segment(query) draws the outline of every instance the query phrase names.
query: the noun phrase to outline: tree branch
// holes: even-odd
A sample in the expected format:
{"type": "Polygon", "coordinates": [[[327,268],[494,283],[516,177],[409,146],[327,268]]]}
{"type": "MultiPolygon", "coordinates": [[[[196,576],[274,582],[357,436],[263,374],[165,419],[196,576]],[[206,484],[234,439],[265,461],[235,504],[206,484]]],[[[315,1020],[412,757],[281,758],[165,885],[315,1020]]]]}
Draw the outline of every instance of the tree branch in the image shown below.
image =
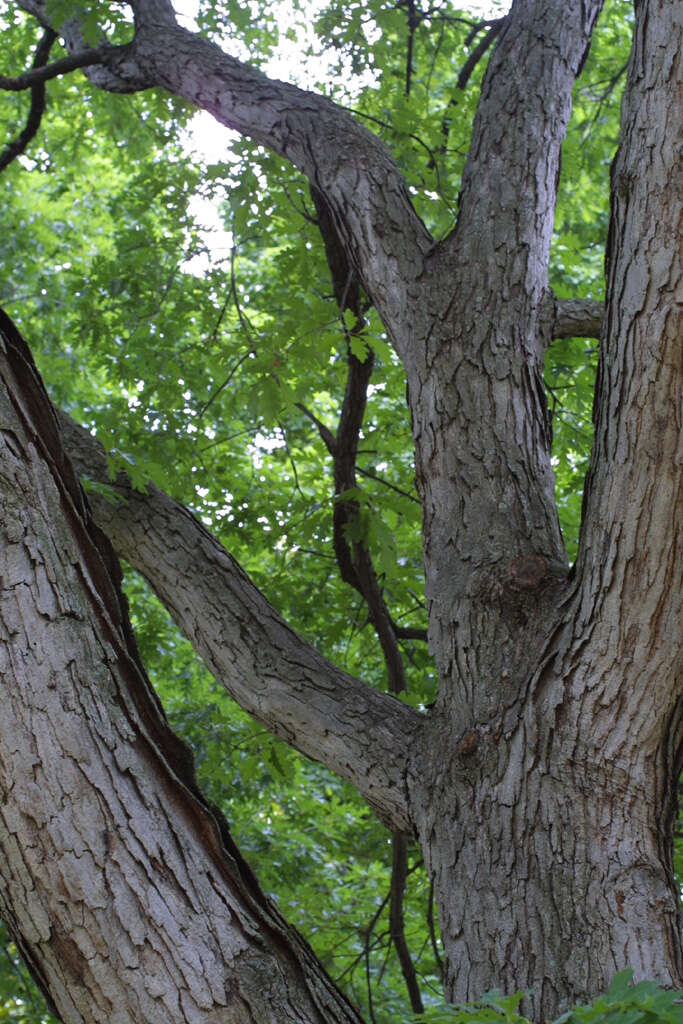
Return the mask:
{"type": "MultiPolygon", "coordinates": [[[[576,571],[582,610],[589,607],[602,625],[599,638],[581,651],[591,674],[604,651],[616,666],[628,664],[629,687],[621,683],[610,691],[593,688],[596,712],[618,698],[621,715],[629,707],[655,750],[680,711],[683,688],[680,653],[680,581],[683,575],[680,517],[682,483],[680,381],[682,355],[680,305],[683,283],[681,248],[683,219],[678,188],[680,181],[680,107],[683,91],[670,70],[680,65],[683,31],[676,3],[662,3],[655,18],[648,18],[647,5],[637,5],[634,39],[623,102],[620,146],[612,166],[611,214],[606,253],[606,307],[595,394],[595,438],[584,493],[584,511],[576,571]]],[[[666,754],[670,764],[648,763],[647,772],[671,772],[677,754],[673,746],[666,754]]],[[[609,732],[598,734],[596,723],[591,740],[596,749],[607,748],[609,732]]],[[[614,678],[604,665],[596,679],[614,678]]]]}
{"type": "Polygon", "coordinates": [[[324,423],[302,403],[296,403],[296,407],[316,426],[318,432],[330,455],[334,456],[336,447],[336,440],[334,435],[324,423]]]}
{"type": "MultiPolygon", "coordinates": [[[[480,27],[490,26],[488,30],[482,37],[469,55],[458,76],[456,87],[460,93],[464,92],[471,76],[479,63],[482,59],[501,31],[505,19],[504,17],[490,22],[482,22],[472,30],[465,43],[469,45],[480,27]]],[[[457,94],[450,99],[442,120],[441,131],[443,138],[440,153],[445,154],[450,132],[451,118],[448,113],[453,108],[457,108],[460,99],[457,94]]]]}
{"type": "MultiPolygon", "coordinates": [[[[44,83],[36,83],[31,90],[31,103],[25,127],[15,140],[9,143],[0,154],[0,172],[4,170],[16,157],[23,153],[31,140],[36,134],[39,128],[45,108],[45,88],[44,83]]],[[[33,67],[38,69],[47,62],[50,50],[57,36],[51,29],[47,29],[38,45],[34,56],[33,67]]]]}
{"type": "Polygon", "coordinates": [[[394,632],[397,639],[416,640],[426,642],[428,641],[428,630],[420,627],[403,627],[393,623],[394,632]]]}
{"type": "MultiPolygon", "coordinates": [[[[371,554],[364,538],[353,540],[347,536],[347,528],[355,526],[359,515],[358,503],[341,497],[345,492],[357,489],[356,466],[359,439],[367,403],[367,390],[374,366],[374,353],[368,348],[364,362],[357,358],[351,350],[351,339],[362,335],[365,325],[361,303],[361,289],[348,259],[331,210],[323,193],[311,186],[311,195],[316,209],[318,224],[323,239],[334,292],[341,314],[350,309],[355,318],[355,325],[347,332],[347,379],[336,436],[328,438],[326,429],[312,417],[333,458],[335,501],[333,513],[333,544],[341,577],[358,591],[366,603],[370,619],[383,652],[389,692],[397,696],[407,688],[403,661],[394,626],[375,571],[371,554]]],[[[423,1006],[415,970],[405,936],[403,909],[407,871],[407,838],[400,830],[394,830],[392,837],[391,900],[390,919],[391,936],[414,1012],[422,1012],[423,1006]]]]}
{"type": "Polygon", "coordinates": [[[604,302],[596,300],[584,299],[555,299],[554,308],[555,315],[552,330],[552,338],[557,339],[571,337],[588,337],[598,339],[602,336],[602,328],[604,313],[604,302]]]}
{"type": "Polygon", "coordinates": [[[410,501],[419,505],[419,500],[415,495],[408,492],[382,477],[370,471],[359,466],[356,466],[356,472],[362,476],[372,480],[384,486],[410,501]]]}
{"type": "Polygon", "coordinates": [[[86,45],[79,18],[75,16],[60,24],[53,21],[48,0],[17,0],[17,5],[22,9],[36,18],[43,27],[53,29],[60,37],[70,56],[77,59],[90,54],[99,53],[106,55],[106,60],[76,65],[83,69],[86,76],[96,87],[109,91],[120,93],[128,93],[151,87],[154,83],[136,60],[132,51],[131,44],[120,46],[110,46],[106,44],[93,50],[89,49],[86,45]]]}
{"type": "MultiPolygon", "coordinates": [[[[487,717],[492,705],[478,706],[488,688],[479,684],[514,662],[516,678],[527,673],[526,654],[534,645],[521,643],[519,633],[485,595],[493,582],[504,589],[525,561],[545,567],[535,586],[561,587],[567,561],[559,524],[551,459],[551,430],[542,371],[554,319],[548,284],[548,262],[554,221],[560,153],[570,113],[573,87],[586,55],[603,0],[530,0],[513,5],[499,32],[485,72],[462,182],[457,223],[452,233],[435,247],[425,263],[434,318],[426,339],[428,373],[416,384],[409,376],[409,395],[416,448],[416,478],[423,509],[423,539],[430,640],[442,692],[447,678],[455,683],[460,698],[454,704],[487,717]],[[484,657],[477,639],[484,628],[491,639],[484,657]],[[472,662],[465,652],[479,650],[472,662]]],[[[511,609],[518,596],[508,589],[504,601],[511,609]]],[[[525,597],[533,604],[535,587],[525,597]]]]}
{"type": "MultiPolygon", "coordinates": [[[[127,478],[120,476],[113,487],[123,501],[112,503],[94,492],[89,497],[97,522],[111,540],[118,554],[143,574],[218,681],[240,705],[269,730],[311,758],[319,760],[353,784],[388,827],[411,832],[403,779],[406,757],[423,718],[406,705],[374,689],[335,667],[297,635],[267,602],[240,567],[189,511],[151,485],[146,495],[133,491],[127,478]]],[[[61,423],[67,449],[79,472],[98,483],[109,483],[105,451],[89,433],[62,414],[61,423]]]]}
{"type": "Polygon", "coordinates": [[[351,336],[361,337],[364,327],[360,287],[349,261],[332,211],[324,194],[311,186],[311,195],[315,206],[335,295],[341,315],[348,309],[355,316],[355,325],[347,334],[347,380],[335,437],[305,409],[306,415],[315,422],[321,436],[333,458],[335,501],[333,516],[334,549],[342,579],[357,590],[367,604],[369,616],[381,645],[386,666],[389,692],[397,694],[406,689],[405,672],[393,625],[386,606],[368,548],[363,540],[350,541],[346,531],[356,523],[359,513],[358,502],[340,497],[357,488],[356,465],[359,438],[367,402],[367,390],[374,364],[374,353],[368,348],[365,361],[361,361],[353,353],[350,346],[351,336]]]}
{"type": "Polygon", "coordinates": [[[94,523],[69,459],[65,457],[55,415],[24,340],[6,315],[0,313],[0,496],[4,537],[0,550],[2,686],[3,712],[0,716],[0,863],[2,867],[0,909],[33,973],[63,1021],[105,1021],[117,1005],[120,1020],[225,1020],[271,1024],[306,1021],[363,1024],[359,1014],[326,975],[307,944],[292,929],[260,887],[232,839],[226,819],[199,791],[190,750],[171,730],[141,664],[120,587],[121,573],[111,546],[94,523]]]}
{"type": "Polygon", "coordinates": [[[391,938],[394,944],[408,992],[413,1013],[423,1013],[424,1009],[415,969],[405,936],[404,913],[404,899],[407,874],[407,837],[396,832],[392,838],[392,868],[390,914],[390,928],[391,938]]]}
{"type": "MultiPolygon", "coordinates": [[[[0,89],[7,91],[23,91],[77,69],[104,63],[106,58],[123,49],[119,47],[103,46],[98,48],[79,53],[71,54],[46,66],[34,65],[31,69],[15,77],[0,75],[0,89]]],[[[53,32],[52,39],[57,36],[53,32]]]]}
{"type": "MultiPolygon", "coordinates": [[[[172,8],[165,0],[139,0],[134,5],[137,32],[132,42],[108,55],[101,72],[94,68],[88,75],[98,87],[120,91],[159,86],[209,112],[222,124],[251,138],[291,161],[326,198],[344,247],[366,291],[383,319],[391,326],[399,310],[408,306],[411,287],[419,276],[433,240],[412,207],[406,184],[384,143],[327,98],[270,78],[223,52],[216,44],[175,24],[172,8]]],[[[23,7],[45,19],[45,0],[20,0],[23,7]]],[[[59,29],[70,49],[80,41],[78,26],[59,29]]],[[[407,355],[405,343],[398,346],[407,355]]]]}

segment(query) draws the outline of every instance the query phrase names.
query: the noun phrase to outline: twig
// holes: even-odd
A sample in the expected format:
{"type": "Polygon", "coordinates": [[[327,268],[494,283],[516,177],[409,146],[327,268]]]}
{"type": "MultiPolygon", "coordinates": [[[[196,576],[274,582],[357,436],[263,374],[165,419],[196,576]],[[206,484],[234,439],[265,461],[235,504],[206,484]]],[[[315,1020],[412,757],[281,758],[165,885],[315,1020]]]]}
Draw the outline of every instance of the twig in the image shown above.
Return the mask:
{"type": "Polygon", "coordinates": [[[304,493],[301,488],[296,464],[289,445],[286,432],[283,424],[278,421],[278,426],[281,432],[283,438],[285,449],[287,455],[293,472],[295,488],[303,499],[306,500],[304,493]]]}
{"type": "MultiPolygon", "coordinates": [[[[482,22],[467,36],[466,45],[471,41],[482,26],[489,25],[489,30],[482,38],[469,56],[460,72],[455,86],[460,93],[464,91],[474,70],[500,32],[507,18],[503,17],[492,21],[482,22]]],[[[448,109],[458,107],[459,99],[457,95],[450,98],[442,120],[441,133],[443,138],[441,153],[445,152],[450,130],[451,119],[448,115],[448,109]]]]}
{"type": "Polygon", "coordinates": [[[426,628],[414,627],[400,627],[394,623],[393,626],[396,639],[428,641],[428,631],[426,628]]]}
{"type": "Polygon", "coordinates": [[[231,293],[240,324],[250,344],[250,348],[236,361],[225,380],[213,393],[200,409],[198,415],[202,416],[228,385],[243,362],[253,354],[254,349],[252,341],[250,326],[242,312],[236,287],[235,268],[235,246],[231,250],[231,293]]]}
{"type": "Polygon", "coordinates": [[[406,942],[403,910],[407,873],[407,837],[401,833],[394,833],[392,839],[392,869],[391,884],[390,925],[391,939],[395,947],[414,1013],[422,1013],[424,1009],[414,965],[406,942]]]}
{"type": "Polygon", "coordinates": [[[334,457],[336,448],[336,440],[334,436],[327,426],[310,410],[302,403],[296,403],[296,407],[315,425],[329,453],[334,457]]]}
{"type": "Polygon", "coordinates": [[[379,483],[411,501],[420,504],[419,499],[413,495],[394,484],[375,474],[358,466],[355,468],[360,475],[373,480],[379,483]]]}

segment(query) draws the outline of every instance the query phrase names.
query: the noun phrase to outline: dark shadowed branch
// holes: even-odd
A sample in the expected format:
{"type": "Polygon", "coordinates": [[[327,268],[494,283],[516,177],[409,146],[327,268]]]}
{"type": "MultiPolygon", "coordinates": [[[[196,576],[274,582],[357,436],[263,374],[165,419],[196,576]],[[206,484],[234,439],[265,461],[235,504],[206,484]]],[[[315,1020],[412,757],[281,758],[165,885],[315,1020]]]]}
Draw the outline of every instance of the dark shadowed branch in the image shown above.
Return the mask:
{"type": "MultiPolygon", "coordinates": [[[[102,64],[108,56],[122,49],[109,46],[104,46],[83,52],[71,54],[46,66],[45,61],[39,64],[34,63],[31,69],[15,77],[0,75],[0,89],[7,91],[23,91],[29,89],[77,69],[102,64]]],[[[48,29],[39,46],[36,57],[52,29],[48,29]]],[[[48,51],[57,35],[53,33],[48,47],[48,51]]]]}
{"type": "MultiPolygon", "coordinates": [[[[40,81],[31,86],[31,103],[26,123],[24,128],[15,140],[9,143],[0,154],[0,172],[4,170],[16,157],[23,153],[31,140],[37,134],[45,108],[45,81],[40,81]]],[[[44,34],[36,49],[33,62],[33,69],[39,69],[46,64],[50,50],[57,36],[53,29],[47,29],[44,34]]]]}

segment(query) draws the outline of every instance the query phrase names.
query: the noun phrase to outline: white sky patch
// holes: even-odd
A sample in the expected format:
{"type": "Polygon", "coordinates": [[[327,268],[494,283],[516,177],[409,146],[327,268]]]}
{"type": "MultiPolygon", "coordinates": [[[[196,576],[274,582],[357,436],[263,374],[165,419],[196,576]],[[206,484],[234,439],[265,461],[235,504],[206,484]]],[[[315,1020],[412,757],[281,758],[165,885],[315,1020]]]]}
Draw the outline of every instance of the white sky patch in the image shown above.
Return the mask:
{"type": "Polygon", "coordinates": [[[268,454],[272,453],[276,449],[285,447],[285,440],[279,430],[270,435],[265,435],[259,432],[254,436],[253,442],[248,445],[248,451],[252,458],[253,464],[256,469],[262,468],[264,457],[264,453],[268,454]]]}

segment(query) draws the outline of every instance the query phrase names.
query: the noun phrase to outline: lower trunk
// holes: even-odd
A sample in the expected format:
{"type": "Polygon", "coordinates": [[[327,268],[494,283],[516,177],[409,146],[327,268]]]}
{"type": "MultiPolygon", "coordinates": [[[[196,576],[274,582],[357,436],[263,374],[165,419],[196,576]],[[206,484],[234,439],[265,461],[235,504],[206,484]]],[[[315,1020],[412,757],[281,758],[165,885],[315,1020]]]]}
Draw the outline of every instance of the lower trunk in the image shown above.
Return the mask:
{"type": "MultiPolygon", "coordinates": [[[[637,977],[679,987],[683,976],[677,891],[672,866],[673,793],[678,766],[633,744],[631,758],[589,758],[584,748],[571,750],[558,720],[546,698],[538,710],[544,717],[540,729],[531,715],[519,716],[512,728],[501,722],[470,731],[456,743],[444,741],[445,727],[437,722],[425,750],[449,750],[419,798],[419,830],[439,909],[446,964],[446,998],[456,1002],[471,1001],[495,986],[506,993],[529,992],[522,1009],[535,1020],[551,1020],[573,1003],[590,1000],[607,988],[616,972],[630,966],[637,977]]],[[[615,724],[626,744],[629,740],[627,724],[615,724]]]]}
{"type": "Polygon", "coordinates": [[[289,927],[258,885],[231,838],[227,823],[197,789],[190,752],[172,733],[138,659],[118,581],[117,564],[109,544],[93,524],[71,466],[64,457],[53,412],[23,341],[6,317],[0,319],[0,911],[34,977],[65,1024],[361,1024],[360,1015],[335,986],[303,940],[289,927]]]}

